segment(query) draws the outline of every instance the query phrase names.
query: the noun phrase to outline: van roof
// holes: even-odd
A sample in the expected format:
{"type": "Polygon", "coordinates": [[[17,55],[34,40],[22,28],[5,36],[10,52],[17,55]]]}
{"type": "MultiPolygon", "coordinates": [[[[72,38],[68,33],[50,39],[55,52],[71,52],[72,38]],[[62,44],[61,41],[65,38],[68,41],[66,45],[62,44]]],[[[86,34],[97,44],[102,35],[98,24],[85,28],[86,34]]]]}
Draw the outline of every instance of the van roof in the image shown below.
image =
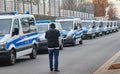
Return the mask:
{"type": "Polygon", "coordinates": [[[34,17],[33,15],[27,14],[17,14],[15,15],[0,15],[0,19],[11,19],[17,17],[21,17],[19,18],[24,17],[31,17],[29,16],[34,17]]]}
{"type": "Polygon", "coordinates": [[[65,19],[55,20],[58,21],[69,21],[78,20],[82,20],[78,18],[74,18],[76,19],[65,19]]]}
{"type": "Polygon", "coordinates": [[[37,20],[36,23],[50,23],[52,21],[50,20],[37,20]]]}

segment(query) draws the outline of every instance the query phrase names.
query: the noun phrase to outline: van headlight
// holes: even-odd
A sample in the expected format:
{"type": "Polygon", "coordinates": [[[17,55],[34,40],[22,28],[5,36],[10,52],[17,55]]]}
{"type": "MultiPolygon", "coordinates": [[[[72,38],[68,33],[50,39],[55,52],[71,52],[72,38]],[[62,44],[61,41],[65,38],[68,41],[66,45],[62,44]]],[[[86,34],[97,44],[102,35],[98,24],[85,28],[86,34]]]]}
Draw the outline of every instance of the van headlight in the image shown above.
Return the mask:
{"type": "Polygon", "coordinates": [[[99,32],[99,30],[96,30],[96,32],[99,32]]]}
{"type": "Polygon", "coordinates": [[[107,29],[104,29],[104,31],[107,31],[107,29]]]}
{"type": "Polygon", "coordinates": [[[40,42],[47,42],[47,40],[42,38],[41,38],[37,41],[40,42]]]}
{"type": "Polygon", "coordinates": [[[92,31],[88,31],[87,34],[92,34],[92,31]]]}
{"type": "Polygon", "coordinates": [[[4,49],[6,45],[7,42],[4,42],[0,43],[0,49],[4,49]]]}
{"type": "Polygon", "coordinates": [[[67,36],[67,39],[72,39],[72,37],[71,36],[67,36]]]}
{"type": "Polygon", "coordinates": [[[63,38],[66,38],[67,35],[63,35],[63,38]]]}

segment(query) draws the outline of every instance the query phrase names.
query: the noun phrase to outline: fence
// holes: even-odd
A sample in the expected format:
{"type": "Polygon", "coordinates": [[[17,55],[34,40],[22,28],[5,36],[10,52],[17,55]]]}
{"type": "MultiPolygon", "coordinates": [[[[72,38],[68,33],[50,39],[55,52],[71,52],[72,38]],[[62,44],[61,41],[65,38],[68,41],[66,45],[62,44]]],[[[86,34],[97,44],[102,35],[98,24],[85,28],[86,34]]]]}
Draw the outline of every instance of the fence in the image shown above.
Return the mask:
{"type": "Polygon", "coordinates": [[[64,17],[71,16],[80,17],[82,19],[86,19],[94,17],[94,15],[89,13],[82,12],[70,10],[66,10],[62,8],[61,9],[62,3],[63,0],[0,0],[0,12],[16,11],[19,13],[24,13],[26,11],[30,11],[31,14],[34,14],[48,16],[59,16],[64,17]]]}

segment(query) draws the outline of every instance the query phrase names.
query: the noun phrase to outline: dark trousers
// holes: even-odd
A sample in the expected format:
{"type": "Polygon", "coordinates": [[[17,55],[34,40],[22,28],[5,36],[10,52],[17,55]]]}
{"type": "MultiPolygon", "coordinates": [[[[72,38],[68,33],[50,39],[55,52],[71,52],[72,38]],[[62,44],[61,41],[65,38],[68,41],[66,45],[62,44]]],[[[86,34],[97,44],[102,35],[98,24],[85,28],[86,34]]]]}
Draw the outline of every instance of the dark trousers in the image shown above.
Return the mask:
{"type": "Polygon", "coordinates": [[[58,59],[59,53],[59,49],[54,49],[52,50],[48,50],[49,58],[50,70],[53,71],[53,69],[56,70],[58,70],[58,59]],[[53,61],[54,61],[54,65],[53,66],[53,61]],[[54,60],[53,60],[53,59],[54,59],[54,60]]]}

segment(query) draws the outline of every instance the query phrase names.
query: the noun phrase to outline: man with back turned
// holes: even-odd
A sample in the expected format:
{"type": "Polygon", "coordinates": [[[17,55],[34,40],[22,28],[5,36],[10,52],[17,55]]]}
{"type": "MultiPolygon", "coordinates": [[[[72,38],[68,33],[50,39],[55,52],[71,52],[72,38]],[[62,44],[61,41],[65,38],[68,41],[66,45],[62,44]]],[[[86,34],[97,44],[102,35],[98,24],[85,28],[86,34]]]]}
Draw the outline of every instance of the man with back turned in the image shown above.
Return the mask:
{"type": "Polygon", "coordinates": [[[59,40],[60,32],[59,31],[55,29],[55,24],[53,23],[51,24],[50,25],[50,29],[46,32],[45,37],[48,41],[48,51],[49,57],[50,71],[52,71],[59,72],[58,67],[58,63],[59,49],[59,40]],[[54,65],[53,63],[54,60],[54,65]]]}

